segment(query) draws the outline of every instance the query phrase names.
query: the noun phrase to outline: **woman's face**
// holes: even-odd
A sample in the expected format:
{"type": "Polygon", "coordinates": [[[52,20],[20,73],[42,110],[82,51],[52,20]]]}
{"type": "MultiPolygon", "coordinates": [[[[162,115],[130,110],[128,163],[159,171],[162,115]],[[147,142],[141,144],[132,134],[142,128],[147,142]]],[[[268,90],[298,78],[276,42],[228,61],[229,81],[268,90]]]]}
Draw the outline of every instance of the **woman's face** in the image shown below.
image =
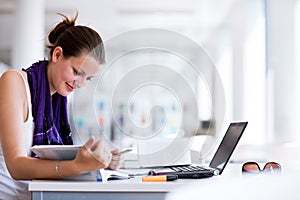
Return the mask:
{"type": "Polygon", "coordinates": [[[54,50],[52,58],[53,68],[52,66],[51,74],[49,77],[51,95],[56,92],[63,96],[67,96],[76,89],[84,86],[86,83],[88,81],[95,77],[100,70],[100,66],[97,60],[93,57],[83,52],[79,57],[73,57],[65,58],[62,55],[62,51],[60,54],[61,48],[56,51],[54,50]]]}

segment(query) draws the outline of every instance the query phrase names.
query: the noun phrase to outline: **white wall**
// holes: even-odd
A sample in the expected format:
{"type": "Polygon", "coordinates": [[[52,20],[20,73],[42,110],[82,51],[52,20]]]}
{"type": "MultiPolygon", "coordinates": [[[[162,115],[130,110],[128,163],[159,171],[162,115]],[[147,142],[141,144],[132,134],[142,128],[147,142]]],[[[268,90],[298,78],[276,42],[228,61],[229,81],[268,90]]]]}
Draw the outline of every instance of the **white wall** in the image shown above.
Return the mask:
{"type": "Polygon", "coordinates": [[[295,13],[294,14],[295,0],[279,0],[275,1],[269,0],[267,2],[268,7],[267,12],[267,23],[268,21],[267,33],[268,43],[267,41],[268,55],[268,60],[267,65],[270,77],[273,80],[271,89],[272,89],[273,96],[269,97],[269,101],[268,104],[272,105],[268,111],[271,124],[269,124],[273,130],[274,134],[269,136],[271,136],[271,141],[278,142],[286,142],[295,140],[299,131],[299,120],[296,108],[297,108],[296,93],[299,88],[296,87],[296,81],[298,77],[296,76],[295,53],[295,33],[294,29],[295,25],[294,17],[295,13]]]}

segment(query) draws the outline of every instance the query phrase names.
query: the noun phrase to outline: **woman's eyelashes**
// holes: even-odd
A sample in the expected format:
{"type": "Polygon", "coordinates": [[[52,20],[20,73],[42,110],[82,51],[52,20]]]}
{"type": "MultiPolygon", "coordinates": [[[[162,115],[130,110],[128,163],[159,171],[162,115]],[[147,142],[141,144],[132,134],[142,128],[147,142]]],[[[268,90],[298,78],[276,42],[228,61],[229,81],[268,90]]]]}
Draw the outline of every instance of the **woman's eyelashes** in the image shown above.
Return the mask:
{"type": "Polygon", "coordinates": [[[73,69],[73,74],[77,76],[80,76],[82,74],[79,72],[80,71],[74,68],[73,69]]]}
{"type": "MultiPolygon", "coordinates": [[[[78,70],[75,68],[73,68],[73,74],[76,76],[84,77],[85,75],[85,73],[84,72],[80,72],[80,70],[78,70]]],[[[89,77],[88,77],[84,80],[89,81],[90,81],[95,77],[91,76],[89,77]]]]}

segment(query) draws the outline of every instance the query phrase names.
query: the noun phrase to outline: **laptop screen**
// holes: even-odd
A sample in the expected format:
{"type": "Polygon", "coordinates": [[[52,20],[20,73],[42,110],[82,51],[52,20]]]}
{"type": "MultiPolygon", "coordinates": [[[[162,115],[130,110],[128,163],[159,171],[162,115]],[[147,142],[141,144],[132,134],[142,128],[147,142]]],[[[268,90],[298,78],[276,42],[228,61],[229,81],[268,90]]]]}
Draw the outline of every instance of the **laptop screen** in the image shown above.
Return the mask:
{"type": "Polygon", "coordinates": [[[209,166],[212,168],[219,170],[219,174],[221,174],[230,158],[244,131],[248,123],[249,122],[239,122],[235,123],[231,123],[228,128],[212,160],[211,161],[209,166]]]}

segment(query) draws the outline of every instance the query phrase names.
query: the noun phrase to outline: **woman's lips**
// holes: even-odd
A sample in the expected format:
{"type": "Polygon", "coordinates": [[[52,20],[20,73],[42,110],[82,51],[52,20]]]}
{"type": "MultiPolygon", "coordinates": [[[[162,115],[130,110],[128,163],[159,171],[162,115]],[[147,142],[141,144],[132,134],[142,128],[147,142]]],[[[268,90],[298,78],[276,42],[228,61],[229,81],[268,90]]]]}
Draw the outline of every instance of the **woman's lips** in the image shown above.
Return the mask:
{"type": "Polygon", "coordinates": [[[68,83],[66,83],[66,87],[68,92],[71,92],[75,89],[68,83]]]}

